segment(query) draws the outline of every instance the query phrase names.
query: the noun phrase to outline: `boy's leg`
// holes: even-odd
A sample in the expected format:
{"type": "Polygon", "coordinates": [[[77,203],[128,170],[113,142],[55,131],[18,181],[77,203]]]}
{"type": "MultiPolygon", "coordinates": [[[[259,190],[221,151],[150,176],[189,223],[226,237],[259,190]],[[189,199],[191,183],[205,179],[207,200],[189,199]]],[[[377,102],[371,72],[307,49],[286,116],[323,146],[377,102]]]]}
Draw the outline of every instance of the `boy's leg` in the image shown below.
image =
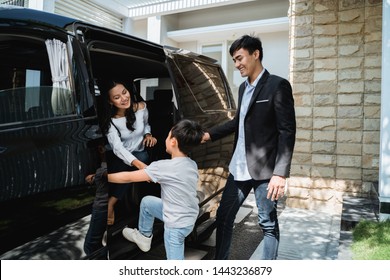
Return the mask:
{"type": "Polygon", "coordinates": [[[140,209],[140,213],[138,225],[138,229],[144,236],[149,237],[152,235],[154,220],[156,218],[162,221],[163,220],[162,205],[162,199],[154,196],[147,196],[142,199],[140,209]]]}
{"type": "Polygon", "coordinates": [[[137,244],[137,245],[142,251],[146,252],[150,250],[153,234],[153,227],[154,219],[157,218],[162,220],[162,199],[154,196],[147,196],[142,199],[140,209],[140,213],[138,226],[138,230],[130,228],[124,228],[122,231],[123,236],[128,240],[137,244]]]}
{"type": "Polygon", "coordinates": [[[166,254],[168,260],[184,260],[184,246],[185,238],[192,232],[193,228],[193,226],[186,227],[182,228],[170,228],[165,226],[164,229],[164,242],[166,254]]]}

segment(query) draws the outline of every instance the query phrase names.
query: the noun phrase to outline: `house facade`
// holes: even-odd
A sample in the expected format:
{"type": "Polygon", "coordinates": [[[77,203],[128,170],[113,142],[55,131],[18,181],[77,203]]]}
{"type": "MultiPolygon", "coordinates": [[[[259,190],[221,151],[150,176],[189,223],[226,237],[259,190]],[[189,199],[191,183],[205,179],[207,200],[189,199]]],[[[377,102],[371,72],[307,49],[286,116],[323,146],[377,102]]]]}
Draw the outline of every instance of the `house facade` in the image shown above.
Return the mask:
{"type": "Polygon", "coordinates": [[[388,159],[387,136],[390,132],[387,126],[388,116],[384,108],[390,98],[388,81],[382,81],[383,73],[389,73],[389,42],[389,28],[383,28],[389,22],[389,3],[385,0],[281,0],[269,1],[265,0],[131,1],[134,5],[129,7],[123,5],[124,1],[82,0],[58,0],[54,1],[30,0],[25,2],[30,7],[77,18],[166,45],[174,46],[210,56],[218,60],[227,75],[232,91],[237,99],[237,89],[243,79],[233,65],[228,50],[231,42],[245,34],[259,35],[264,45],[264,65],[272,73],[289,79],[293,88],[297,122],[297,139],[293,158],[287,206],[341,213],[343,196],[379,196],[384,217],[389,215],[390,195],[388,159]]]}

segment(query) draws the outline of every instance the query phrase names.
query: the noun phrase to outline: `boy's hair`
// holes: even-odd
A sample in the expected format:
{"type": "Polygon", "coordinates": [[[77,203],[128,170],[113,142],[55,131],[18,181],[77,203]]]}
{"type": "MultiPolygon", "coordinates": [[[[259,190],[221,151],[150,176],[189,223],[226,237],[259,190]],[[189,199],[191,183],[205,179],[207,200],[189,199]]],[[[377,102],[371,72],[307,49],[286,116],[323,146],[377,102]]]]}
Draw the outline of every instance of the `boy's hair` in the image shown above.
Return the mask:
{"type": "Polygon", "coordinates": [[[178,146],[179,150],[183,153],[187,155],[191,152],[192,148],[200,144],[203,136],[204,132],[201,126],[197,122],[190,120],[186,119],[182,119],[172,127],[171,132],[171,137],[177,138],[178,146]]]}
{"type": "Polygon", "coordinates": [[[245,35],[233,42],[229,50],[230,55],[233,56],[234,52],[242,48],[246,50],[251,54],[256,50],[259,50],[260,54],[259,53],[259,58],[260,62],[262,61],[263,57],[263,53],[262,44],[261,40],[257,37],[248,35],[245,35]]]}

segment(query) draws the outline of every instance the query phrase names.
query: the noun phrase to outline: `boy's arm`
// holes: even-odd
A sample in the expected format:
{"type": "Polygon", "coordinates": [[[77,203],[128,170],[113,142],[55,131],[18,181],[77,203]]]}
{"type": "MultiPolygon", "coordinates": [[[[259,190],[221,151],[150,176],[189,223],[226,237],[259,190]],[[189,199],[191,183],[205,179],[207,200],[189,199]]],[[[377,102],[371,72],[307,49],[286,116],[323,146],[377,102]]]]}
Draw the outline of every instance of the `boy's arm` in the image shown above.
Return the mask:
{"type": "Polygon", "coordinates": [[[124,183],[139,182],[150,181],[151,179],[145,171],[146,170],[137,170],[135,171],[128,171],[113,173],[107,175],[108,179],[108,182],[115,183],[124,183]]]}

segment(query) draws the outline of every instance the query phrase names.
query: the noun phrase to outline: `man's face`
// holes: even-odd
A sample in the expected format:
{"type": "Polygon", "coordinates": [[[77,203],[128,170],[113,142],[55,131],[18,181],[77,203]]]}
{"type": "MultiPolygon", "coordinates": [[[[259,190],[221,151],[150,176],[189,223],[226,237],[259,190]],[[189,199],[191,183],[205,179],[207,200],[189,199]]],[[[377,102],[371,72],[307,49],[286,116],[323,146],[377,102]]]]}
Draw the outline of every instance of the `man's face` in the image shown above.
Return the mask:
{"type": "Polygon", "coordinates": [[[234,52],[232,57],[236,68],[239,70],[242,77],[251,77],[255,72],[255,71],[259,65],[259,50],[254,51],[251,55],[246,49],[241,48],[234,52]]]}

